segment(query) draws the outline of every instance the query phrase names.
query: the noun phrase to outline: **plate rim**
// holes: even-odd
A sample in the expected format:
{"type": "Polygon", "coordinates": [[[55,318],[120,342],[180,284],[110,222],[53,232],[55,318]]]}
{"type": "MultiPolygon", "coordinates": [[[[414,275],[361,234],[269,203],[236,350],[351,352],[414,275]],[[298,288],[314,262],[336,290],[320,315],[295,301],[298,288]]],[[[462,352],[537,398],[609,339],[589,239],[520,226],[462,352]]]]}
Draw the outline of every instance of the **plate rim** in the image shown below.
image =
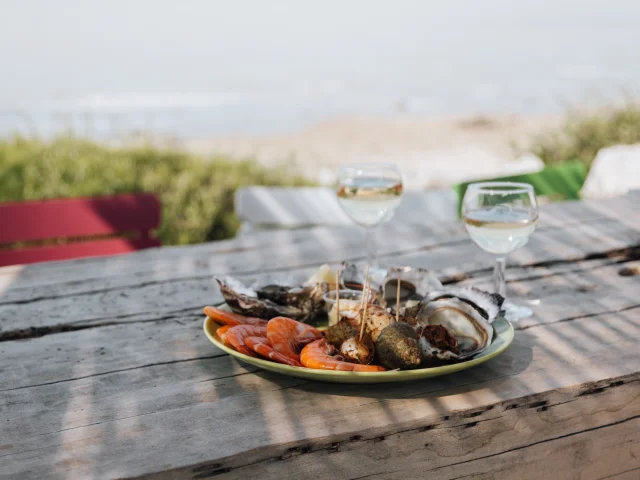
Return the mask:
{"type": "Polygon", "coordinates": [[[507,328],[503,337],[504,343],[495,350],[485,355],[461,362],[446,365],[408,370],[375,372],[360,372],[314,369],[286,365],[264,359],[249,356],[233,349],[221,342],[215,334],[220,325],[206,315],[203,327],[204,332],[208,339],[218,348],[241,361],[267,370],[286,375],[309,378],[309,376],[318,377],[317,380],[345,379],[362,379],[386,381],[391,381],[395,378],[399,381],[407,381],[427,378],[456,372],[467,369],[485,362],[503,353],[512,343],[515,335],[515,331],[512,324],[506,318],[496,319],[506,323],[507,328]],[[402,374],[397,376],[392,374],[402,374]]]}

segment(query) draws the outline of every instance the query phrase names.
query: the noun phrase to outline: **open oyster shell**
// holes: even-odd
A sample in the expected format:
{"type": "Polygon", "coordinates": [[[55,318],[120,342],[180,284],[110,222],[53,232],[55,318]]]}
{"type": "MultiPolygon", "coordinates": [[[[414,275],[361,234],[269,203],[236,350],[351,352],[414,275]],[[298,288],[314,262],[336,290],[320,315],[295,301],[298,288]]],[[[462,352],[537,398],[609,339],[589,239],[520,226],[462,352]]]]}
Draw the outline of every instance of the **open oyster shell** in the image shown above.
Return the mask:
{"type": "Polygon", "coordinates": [[[472,306],[490,323],[491,323],[500,315],[504,297],[496,293],[491,293],[472,287],[466,287],[458,289],[451,289],[444,291],[433,291],[427,296],[427,300],[431,301],[448,298],[457,298],[472,306]]]}
{"type": "Polygon", "coordinates": [[[284,316],[303,321],[313,319],[321,313],[324,305],[323,295],[329,290],[328,284],[324,282],[312,285],[298,286],[288,286],[275,283],[263,284],[255,284],[249,287],[233,277],[216,278],[225,301],[233,311],[244,315],[267,319],[279,316],[284,316]]]}
{"type": "Polygon", "coordinates": [[[493,336],[493,328],[491,324],[500,313],[504,298],[496,294],[490,294],[474,288],[467,288],[447,291],[433,292],[422,302],[417,314],[418,324],[417,328],[420,335],[420,343],[424,359],[455,360],[461,360],[472,356],[482,351],[491,343],[493,336]],[[431,325],[440,325],[446,329],[445,333],[456,339],[456,348],[446,347],[454,342],[433,342],[433,335],[425,335],[421,329],[431,325]]]}

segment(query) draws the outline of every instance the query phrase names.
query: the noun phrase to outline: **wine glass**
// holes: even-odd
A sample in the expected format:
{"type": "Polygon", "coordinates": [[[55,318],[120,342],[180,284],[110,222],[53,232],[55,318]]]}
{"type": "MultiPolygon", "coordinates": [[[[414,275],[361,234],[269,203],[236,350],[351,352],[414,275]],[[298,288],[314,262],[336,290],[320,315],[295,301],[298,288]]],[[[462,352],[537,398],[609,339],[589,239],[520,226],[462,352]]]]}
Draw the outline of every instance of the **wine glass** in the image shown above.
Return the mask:
{"type": "MultiPolygon", "coordinates": [[[[494,273],[494,283],[496,292],[506,298],[505,267],[505,255],[525,245],[537,226],[538,218],[538,208],[536,196],[533,187],[526,183],[504,182],[482,182],[469,185],[463,198],[462,216],[466,229],[474,243],[485,251],[497,255],[494,273]]],[[[507,320],[514,321],[531,316],[532,312],[530,308],[505,302],[503,306],[507,320]]]]}
{"type": "Polygon", "coordinates": [[[401,201],[403,190],[402,176],[399,169],[395,164],[387,163],[348,164],[340,167],[337,176],[337,195],[338,201],[345,213],[356,223],[365,228],[368,264],[373,265],[377,264],[377,255],[373,230],[377,225],[390,220],[401,201]]]}

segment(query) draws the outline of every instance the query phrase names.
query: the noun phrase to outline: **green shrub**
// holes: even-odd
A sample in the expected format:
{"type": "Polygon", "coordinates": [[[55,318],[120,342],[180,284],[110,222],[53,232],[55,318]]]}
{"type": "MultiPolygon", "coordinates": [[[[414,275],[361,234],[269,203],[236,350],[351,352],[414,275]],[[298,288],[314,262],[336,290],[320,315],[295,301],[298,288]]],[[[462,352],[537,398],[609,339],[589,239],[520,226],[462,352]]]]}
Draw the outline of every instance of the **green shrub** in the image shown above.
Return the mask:
{"type": "Polygon", "coordinates": [[[150,147],[125,149],[108,148],[89,141],[72,138],[60,138],[50,143],[22,138],[0,141],[0,202],[99,195],[146,191],[157,194],[162,201],[163,219],[158,234],[165,245],[189,244],[232,237],[238,229],[239,222],[233,211],[233,194],[238,187],[250,185],[273,185],[286,186],[309,184],[288,167],[268,168],[249,160],[234,161],[223,157],[205,158],[182,152],[158,150],[150,147]]]}
{"type": "Polygon", "coordinates": [[[570,160],[580,160],[589,167],[598,151],[602,148],[618,144],[631,144],[640,142],[640,106],[631,102],[622,106],[601,110],[589,114],[579,111],[570,113],[562,128],[556,131],[550,131],[534,139],[530,151],[538,156],[547,164],[555,164],[570,160]]]}

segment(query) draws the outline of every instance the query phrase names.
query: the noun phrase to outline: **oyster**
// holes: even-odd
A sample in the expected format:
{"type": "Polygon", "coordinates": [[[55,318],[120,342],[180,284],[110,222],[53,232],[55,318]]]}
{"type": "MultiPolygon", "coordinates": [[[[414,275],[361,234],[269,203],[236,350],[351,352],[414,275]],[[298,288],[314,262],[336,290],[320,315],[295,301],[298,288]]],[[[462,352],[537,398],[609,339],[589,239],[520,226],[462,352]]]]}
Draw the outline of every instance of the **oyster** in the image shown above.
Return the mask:
{"type": "Polygon", "coordinates": [[[465,359],[482,351],[491,343],[493,336],[493,328],[491,324],[499,314],[504,298],[499,295],[489,293],[473,288],[466,288],[444,292],[434,292],[426,299],[422,303],[417,315],[419,339],[424,359],[455,360],[465,359]],[[432,329],[432,325],[439,325],[444,329],[432,329]]]}
{"type": "Polygon", "coordinates": [[[419,338],[419,342],[424,360],[435,358],[442,360],[454,360],[460,353],[457,339],[446,328],[441,325],[425,325],[421,330],[419,338]]]}
{"type": "Polygon", "coordinates": [[[258,286],[248,287],[238,280],[231,277],[216,278],[226,302],[234,311],[244,315],[267,319],[279,316],[284,316],[298,320],[305,321],[315,318],[321,313],[324,305],[323,295],[328,291],[328,284],[323,282],[318,284],[292,287],[273,284],[258,286]]]}
{"type": "Polygon", "coordinates": [[[471,306],[478,311],[482,317],[491,323],[498,317],[501,312],[502,305],[505,299],[500,294],[487,292],[473,287],[466,287],[466,288],[444,291],[434,291],[426,298],[430,301],[449,298],[457,298],[471,306]]]}

